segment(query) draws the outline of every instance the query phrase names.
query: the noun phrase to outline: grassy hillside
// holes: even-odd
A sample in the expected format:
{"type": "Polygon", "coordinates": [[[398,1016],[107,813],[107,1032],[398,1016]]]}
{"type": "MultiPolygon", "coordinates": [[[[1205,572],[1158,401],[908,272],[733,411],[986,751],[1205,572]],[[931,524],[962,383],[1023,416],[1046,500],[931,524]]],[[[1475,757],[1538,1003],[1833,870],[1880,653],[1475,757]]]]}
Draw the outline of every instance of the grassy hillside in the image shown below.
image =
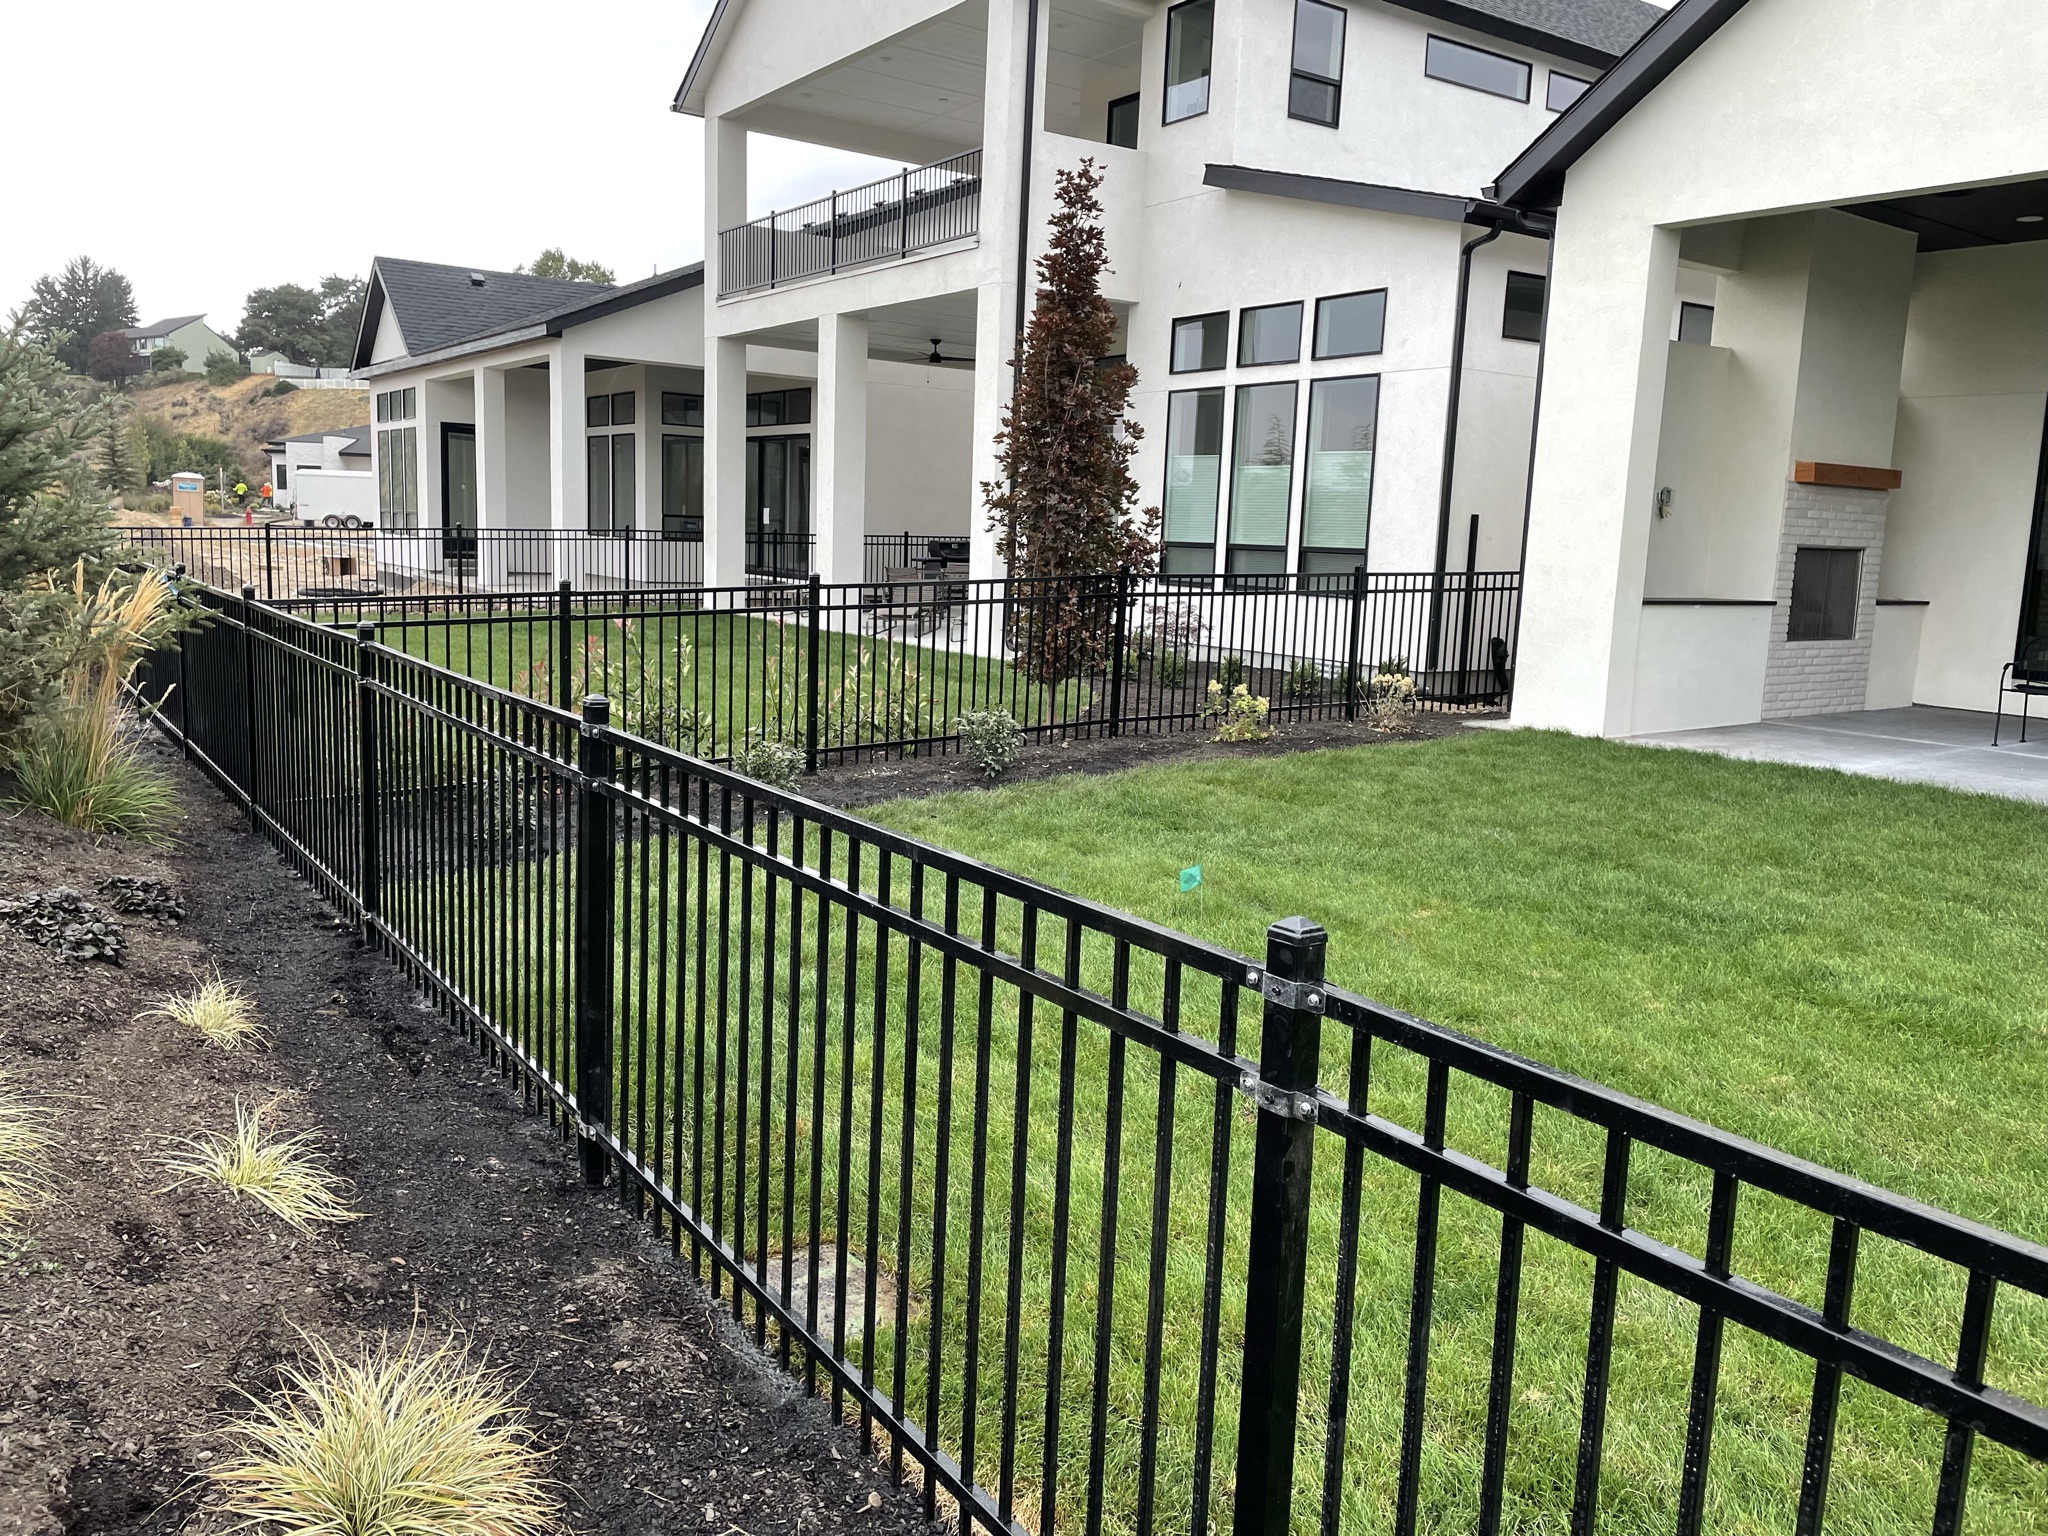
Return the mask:
{"type": "Polygon", "coordinates": [[[153,418],[177,432],[224,439],[237,450],[247,471],[260,472],[265,466],[262,444],[275,438],[359,426],[369,420],[367,390],[301,389],[275,397],[264,394],[279,381],[265,375],[252,375],[218,387],[200,376],[180,374],[169,377],[147,376],[134,382],[128,393],[136,413],[153,418]]]}

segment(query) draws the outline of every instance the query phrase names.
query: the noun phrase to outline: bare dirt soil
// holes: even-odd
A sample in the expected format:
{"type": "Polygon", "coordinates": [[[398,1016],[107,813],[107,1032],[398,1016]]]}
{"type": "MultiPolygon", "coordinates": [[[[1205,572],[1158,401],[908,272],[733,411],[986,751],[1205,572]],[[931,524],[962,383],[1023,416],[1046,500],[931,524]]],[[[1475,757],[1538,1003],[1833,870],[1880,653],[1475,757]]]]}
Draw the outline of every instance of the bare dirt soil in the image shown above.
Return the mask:
{"type": "Polygon", "coordinates": [[[654,1233],[578,1182],[573,1153],[382,959],[365,950],[209,785],[160,746],[151,748],[183,785],[183,812],[165,847],[91,839],[12,806],[0,812],[0,898],[65,884],[98,901],[97,883],[113,875],[166,879],[187,907],[180,924],[124,914],[125,964],[70,962],[0,926],[0,1061],[50,1106],[59,1139],[54,1197],[0,1243],[0,1532],[88,1536],[225,1530],[202,1474],[227,1449],[220,1428],[245,1392],[266,1393],[311,1334],[342,1347],[386,1331],[459,1329],[522,1386],[576,1531],[638,1536],[921,1530],[915,1493],[888,1485],[885,1466],[754,1348],[654,1233]],[[235,1104],[270,1105],[284,1129],[313,1131],[354,1186],[362,1220],[309,1238],[209,1187],[170,1188],[169,1140],[233,1126],[235,1104]],[[227,1055],[145,1009],[213,967],[251,990],[276,1036],[270,1048],[227,1055]]]}

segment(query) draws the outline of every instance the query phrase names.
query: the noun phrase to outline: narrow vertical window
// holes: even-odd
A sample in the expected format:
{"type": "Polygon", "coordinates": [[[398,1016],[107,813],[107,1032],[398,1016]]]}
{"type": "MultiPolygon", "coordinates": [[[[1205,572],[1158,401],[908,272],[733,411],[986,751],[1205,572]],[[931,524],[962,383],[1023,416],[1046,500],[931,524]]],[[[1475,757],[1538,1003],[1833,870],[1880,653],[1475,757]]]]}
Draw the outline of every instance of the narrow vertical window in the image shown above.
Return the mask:
{"type": "Polygon", "coordinates": [[[1317,380],[1311,387],[1300,562],[1303,574],[1347,573],[1364,562],[1368,540],[1379,384],[1377,376],[1317,380]]]}
{"type": "Polygon", "coordinates": [[[586,439],[587,457],[587,529],[592,534],[609,534],[611,526],[611,474],[612,458],[609,438],[605,436],[592,436],[586,439]]]}
{"type": "Polygon", "coordinates": [[[1162,575],[1209,575],[1214,573],[1223,441],[1224,391],[1220,387],[1171,393],[1169,400],[1162,534],[1162,575]]]}
{"type": "Polygon", "coordinates": [[[1677,341],[1707,345],[1712,345],[1714,306],[1684,300],[1680,305],[1677,333],[1677,341]]]}
{"type": "Polygon", "coordinates": [[[610,440],[612,464],[611,476],[612,526],[614,532],[631,534],[636,524],[637,483],[636,434],[630,433],[615,434],[610,440]]]}
{"type": "Polygon", "coordinates": [[[1237,391],[1227,571],[1234,575],[1285,573],[1294,448],[1297,385],[1292,382],[1239,386],[1237,391]]]}
{"type": "Polygon", "coordinates": [[[662,440],[662,537],[667,540],[698,542],[702,541],[703,473],[703,441],[701,437],[665,434],[662,440]]]}
{"type": "Polygon", "coordinates": [[[1289,117],[1335,127],[1339,120],[1346,12],[1342,7],[1322,0],[1296,0],[1292,62],[1288,107],[1289,117]]]}
{"type": "Polygon", "coordinates": [[[1537,342],[1542,341],[1547,281],[1543,275],[1512,271],[1507,274],[1504,307],[1503,338],[1537,342]]]}
{"type": "Polygon", "coordinates": [[[1214,0],[1185,0],[1168,11],[1164,105],[1164,121],[1169,124],[1204,113],[1209,109],[1214,26],[1214,0]]]}
{"type": "Polygon", "coordinates": [[[1112,145],[1133,149],[1138,148],[1140,101],[1140,95],[1133,93],[1108,102],[1105,141],[1112,145]]]}

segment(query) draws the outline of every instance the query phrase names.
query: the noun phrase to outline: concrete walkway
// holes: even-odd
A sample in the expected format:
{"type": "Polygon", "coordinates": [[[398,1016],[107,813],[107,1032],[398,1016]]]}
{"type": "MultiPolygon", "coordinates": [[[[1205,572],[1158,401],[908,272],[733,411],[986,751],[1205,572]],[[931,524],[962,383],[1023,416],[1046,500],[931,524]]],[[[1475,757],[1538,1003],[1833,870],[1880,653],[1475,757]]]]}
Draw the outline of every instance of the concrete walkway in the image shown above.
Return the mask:
{"type": "Polygon", "coordinates": [[[2035,719],[2026,744],[2020,744],[2018,721],[2009,717],[1997,748],[1992,747],[1993,715],[1986,713],[1920,706],[1906,708],[1788,718],[1741,725],[1648,734],[1626,739],[1638,744],[1703,751],[1736,758],[1813,766],[1903,781],[1933,784],[1964,791],[2048,803],[2048,720],[2035,719]]]}

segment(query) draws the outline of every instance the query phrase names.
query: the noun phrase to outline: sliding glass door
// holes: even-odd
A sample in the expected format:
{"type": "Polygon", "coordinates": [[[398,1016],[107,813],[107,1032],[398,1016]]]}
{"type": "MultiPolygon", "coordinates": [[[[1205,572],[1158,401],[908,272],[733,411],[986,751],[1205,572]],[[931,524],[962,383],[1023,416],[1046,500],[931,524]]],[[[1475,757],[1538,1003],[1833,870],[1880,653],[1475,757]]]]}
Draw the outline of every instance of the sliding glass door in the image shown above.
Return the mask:
{"type": "Polygon", "coordinates": [[[759,436],[748,440],[747,483],[750,516],[747,567],[750,574],[799,577],[810,574],[809,492],[811,439],[807,435],[759,436]]]}

